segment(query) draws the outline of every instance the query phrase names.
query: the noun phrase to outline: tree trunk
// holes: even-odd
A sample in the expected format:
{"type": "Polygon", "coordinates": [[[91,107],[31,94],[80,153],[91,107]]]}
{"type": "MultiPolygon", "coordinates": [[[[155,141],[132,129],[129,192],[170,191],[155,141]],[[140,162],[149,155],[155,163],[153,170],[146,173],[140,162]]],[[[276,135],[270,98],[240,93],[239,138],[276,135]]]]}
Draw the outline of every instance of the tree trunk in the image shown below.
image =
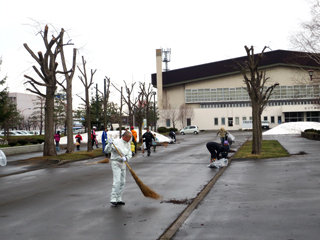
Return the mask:
{"type": "Polygon", "coordinates": [[[262,137],[261,120],[260,108],[257,102],[252,102],[252,115],[253,125],[252,144],[252,154],[261,154],[262,137]]]}
{"type": "Polygon", "coordinates": [[[73,128],[73,123],[72,104],[72,83],[71,81],[67,81],[67,103],[67,111],[66,115],[67,121],[67,149],[66,153],[70,153],[74,152],[74,147],[73,128]]]}
{"type": "Polygon", "coordinates": [[[55,87],[49,87],[48,85],[47,89],[46,93],[47,93],[46,97],[45,114],[45,130],[44,147],[43,156],[55,156],[57,155],[55,146],[54,141],[54,127],[53,129],[54,124],[53,120],[54,110],[54,99],[55,87]]]}

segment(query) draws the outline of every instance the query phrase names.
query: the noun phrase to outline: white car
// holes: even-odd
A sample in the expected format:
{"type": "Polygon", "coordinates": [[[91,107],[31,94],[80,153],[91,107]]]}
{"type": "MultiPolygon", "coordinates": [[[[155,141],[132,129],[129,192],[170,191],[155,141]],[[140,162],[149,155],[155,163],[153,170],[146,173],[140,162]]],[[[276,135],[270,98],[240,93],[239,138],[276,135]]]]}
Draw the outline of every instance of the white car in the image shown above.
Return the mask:
{"type": "Polygon", "coordinates": [[[21,135],[33,135],[28,132],[23,130],[15,130],[17,131],[13,131],[13,132],[18,134],[21,135]]]}
{"type": "Polygon", "coordinates": [[[199,133],[199,129],[198,126],[192,125],[190,126],[188,126],[180,130],[180,134],[184,135],[187,134],[191,133],[195,134],[195,135],[199,133]]]}
{"type": "MultiPolygon", "coordinates": [[[[9,134],[7,135],[12,136],[20,136],[22,135],[14,131],[10,131],[8,132],[9,134]]],[[[5,132],[4,131],[0,133],[0,136],[5,136],[5,132]]]]}

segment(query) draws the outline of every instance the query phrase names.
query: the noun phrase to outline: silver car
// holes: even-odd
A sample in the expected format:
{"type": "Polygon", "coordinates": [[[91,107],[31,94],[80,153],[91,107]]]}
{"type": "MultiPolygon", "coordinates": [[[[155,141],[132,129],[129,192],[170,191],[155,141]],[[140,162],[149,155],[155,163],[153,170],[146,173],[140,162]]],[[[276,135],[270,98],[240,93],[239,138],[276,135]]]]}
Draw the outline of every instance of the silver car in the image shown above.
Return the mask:
{"type": "Polygon", "coordinates": [[[190,126],[188,126],[180,130],[180,134],[184,135],[187,134],[191,133],[195,134],[195,135],[199,133],[199,129],[198,126],[192,125],[190,126]]]}

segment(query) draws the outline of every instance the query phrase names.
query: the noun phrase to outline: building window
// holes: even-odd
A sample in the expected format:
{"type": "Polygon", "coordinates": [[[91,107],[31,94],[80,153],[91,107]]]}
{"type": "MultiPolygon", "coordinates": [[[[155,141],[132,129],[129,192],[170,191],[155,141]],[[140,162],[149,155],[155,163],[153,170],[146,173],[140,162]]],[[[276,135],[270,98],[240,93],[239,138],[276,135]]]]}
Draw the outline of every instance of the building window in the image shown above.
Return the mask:
{"type": "Polygon", "coordinates": [[[225,125],[225,118],[221,118],[221,125],[225,125]]]}
{"type": "Polygon", "coordinates": [[[250,120],[252,121],[252,116],[250,116],[249,119],[250,120]]]}
{"type": "Polygon", "coordinates": [[[170,119],[166,119],[166,127],[170,127],[170,119]]]}
{"type": "Polygon", "coordinates": [[[187,118],[187,126],[190,126],[191,124],[191,119],[189,118],[187,118]]]}
{"type": "Polygon", "coordinates": [[[217,126],[218,124],[218,118],[214,118],[214,125],[217,126]]]}
{"type": "Polygon", "coordinates": [[[228,117],[228,126],[231,127],[233,126],[233,118],[232,117],[228,117]]]}
{"type": "Polygon", "coordinates": [[[273,116],[271,116],[271,123],[275,123],[275,117],[273,116]]]}
{"type": "Polygon", "coordinates": [[[289,113],[285,113],[285,122],[294,122],[303,121],[303,112],[287,112],[289,113]]]}
{"type": "Polygon", "coordinates": [[[264,121],[267,121],[268,119],[268,117],[266,116],[264,116],[264,121]]]}
{"type": "Polygon", "coordinates": [[[278,124],[281,124],[282,123],[281,116],[278,116],[278,124]]]}
{"type": "Polygon", "coordinates": [[[247,120],[246,117],[242,117],[242,120],[245,121],[247,120]]]}
{"type": "Polygon", "coordinates": [[[239,117],[235,117],[235,125],[239,125],[239,117]]]}
{"type": "Polygon", "coordinates": [[[307,121],[320,122],[320,112],[307,112],[306,115],[307,118],[306,119],[307,121]]]}

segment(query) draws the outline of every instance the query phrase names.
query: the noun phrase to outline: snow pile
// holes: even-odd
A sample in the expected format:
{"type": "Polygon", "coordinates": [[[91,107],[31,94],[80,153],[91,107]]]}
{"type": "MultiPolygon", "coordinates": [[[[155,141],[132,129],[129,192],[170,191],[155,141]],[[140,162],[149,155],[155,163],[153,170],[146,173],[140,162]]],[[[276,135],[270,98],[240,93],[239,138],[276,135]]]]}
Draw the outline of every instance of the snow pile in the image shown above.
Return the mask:
{"type": "Polygon", "coordinates": [[[305,130],[306,129],[315,129],[320,130],[320,123],[318,122],[291,122],[287,123],[284,123],[267,131],[262,133],[264,135],[269,135],[288,134],[299,134],[305,130]]]}
{"type": "MultiPolygon", "coordinates": [[[[171,141],[170,138],[156,132],[150,131],[151,133],[156,134],[156,136],[158,139],[160,143],[166,142],[170,142],[171,141]]],[[[108,138],[116,139],[119,138],[119,131],[108,131],[107,134],[108,138]]],[[[103,131],[96,131],[98,143],[102,143],[101,138],[103,131]]],[[[82,143],[86,143],[88,142],[87,133],[82,133],[84,134],[81,134],[83,141],[82,139],[82,143]]],[[[67,136],[60,138],[60,144],[67,144],[67,136]]],[[[137,132],[138,141],[139,139],[139,132],[136,130],[137,132]]],[[[73,137],[75,143],[75,139],[76,133],[73,137]]],[[[147,131],[143,130],[142,133],[143,134],[147,131]]],[[[124,132],[123,130],[122,134],[124,132]]],[[[91,133],[90,136],[91,138],[91,133]]]]}

